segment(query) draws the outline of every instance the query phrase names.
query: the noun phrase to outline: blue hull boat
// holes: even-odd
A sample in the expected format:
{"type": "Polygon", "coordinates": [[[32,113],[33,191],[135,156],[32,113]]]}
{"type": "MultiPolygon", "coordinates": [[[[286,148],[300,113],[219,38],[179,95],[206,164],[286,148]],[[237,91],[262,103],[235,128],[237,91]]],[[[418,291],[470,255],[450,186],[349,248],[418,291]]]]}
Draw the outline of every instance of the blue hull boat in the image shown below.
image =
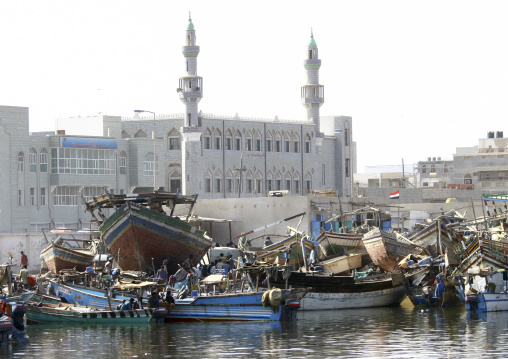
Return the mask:
{"type": "MultiPolygon", "coordinates": [[[[291,290],[282,290],[283,299],[280,303],[270,305],[263,301],[263,295],[267,292],[251,292],[198,296],[175,300],[175,305],[165,319],[166,322],[183,321],[290,321],[296,320],[296,313],[300,306],[300,299],[291,295],[291,290]]],[[[114,298],[106,296],[106,291],[73,285],[50,282],[50,286],[56,295],[63,297],[71,304],[99,308],[113,308],[132,297],[118,293],[114,298]]]]}

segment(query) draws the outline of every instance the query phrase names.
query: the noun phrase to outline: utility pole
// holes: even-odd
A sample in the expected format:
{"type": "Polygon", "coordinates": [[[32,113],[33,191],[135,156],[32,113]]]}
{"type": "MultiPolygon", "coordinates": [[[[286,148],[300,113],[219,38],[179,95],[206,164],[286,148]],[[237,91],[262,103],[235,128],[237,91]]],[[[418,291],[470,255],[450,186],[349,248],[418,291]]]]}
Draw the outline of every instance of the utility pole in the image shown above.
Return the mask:
{"type": "Polygon", "coordinates": [[[243,164],[243,154],[241,155],[240,168],[235,168],[235,170],[239,172],[239,177],[238,194],[238,198],[242,197],[241,196],[242,178],[242,173],[247,170],[243,164]]]}

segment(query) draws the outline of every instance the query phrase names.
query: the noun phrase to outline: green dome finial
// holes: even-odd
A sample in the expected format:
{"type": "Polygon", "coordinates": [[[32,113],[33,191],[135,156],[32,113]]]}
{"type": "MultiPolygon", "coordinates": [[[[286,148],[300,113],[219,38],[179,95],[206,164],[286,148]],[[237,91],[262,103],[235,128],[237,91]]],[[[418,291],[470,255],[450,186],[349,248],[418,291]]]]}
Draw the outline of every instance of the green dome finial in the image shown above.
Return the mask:
{"type": "Polygon", "coordinates": [[[189,22],[187,28],[187,30],[194,30],[194,25],[193,25],[191,17],[191,13],[189,11],[189,22]]]}
{"type": "Polygon", "coordinates": [[[316,42],[315,41],[313,35],[313,31],[311,27],[311,38],[309,44],[309,46],[317,46],[316,42]]]}

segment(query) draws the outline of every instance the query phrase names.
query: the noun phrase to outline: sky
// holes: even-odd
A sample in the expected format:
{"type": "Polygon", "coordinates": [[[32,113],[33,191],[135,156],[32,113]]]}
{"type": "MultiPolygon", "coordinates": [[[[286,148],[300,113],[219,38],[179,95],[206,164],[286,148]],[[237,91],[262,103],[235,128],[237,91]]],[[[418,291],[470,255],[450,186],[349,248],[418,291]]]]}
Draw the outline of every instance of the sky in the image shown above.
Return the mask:
{"type": "Polygon", "coordinates": [[[507,138],[508,60],[508,2],[504,1],[323,1],[209,1],[147,1],[0,0],[0,105],[29,107],[30,131],[54,130],[57,117],[92,116],[99,114],[133,116],[133,109],[145,109],[159,114],[184,113],[176,91],[179,77],[186,75],[182,50],[190,11],[200,49],[197,71],[203,78],[203,98],[198,107],[205,113],[233,116],[306,120],[306,112],[301,103],[300,88],[307,81],[303,63],[312,30],[321,58],[320,83],[325,87],[325,102],[320,110],[321,116],[344,115],[353,118],[353,139],[357,145],[357,168],[360,173],[368,166],[409,165],[433,156],[451,160],[457,147],[473,147],[491,131],[504,131],[507,138]]]}

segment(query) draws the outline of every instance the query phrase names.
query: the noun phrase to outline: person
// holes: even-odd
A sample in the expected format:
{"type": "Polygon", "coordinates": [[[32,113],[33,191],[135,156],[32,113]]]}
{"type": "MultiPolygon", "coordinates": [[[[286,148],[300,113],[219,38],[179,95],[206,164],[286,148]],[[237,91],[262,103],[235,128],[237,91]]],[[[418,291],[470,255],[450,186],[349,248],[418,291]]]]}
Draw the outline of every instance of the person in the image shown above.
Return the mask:
{"type": "Polygon", "coordinates": [[[264,243],[264,246],[268,246],[273,244],[273,243],[270,238],[271,237],[267,236],[264,243]]]}
{"type": "Polygon", "coordinates": [[[19,277],[22,283],[24,289],[27,290],[29,289],[29,276],[27,268],[27,265],[23,265],[21,270],[19,274],[19,277]]]}
{"type": "Polygon", "coordinates": [[[155,292],[152,292],[151,296],[148,301],[148,308],[150,309],[154,309],[158,307],[159,305],[160,300],[159,299],[158,293],[154,291],[155,292]]]}
{"type": "Polygon", "coordinates": [[[215,274],[216,272],[216,265],[218,261],[216,260],[210,265],[209,272],[211,274],[215,274]]]}
{"type": "Polygon", "coordinates": [[[164,259],[162,263],[162,266],[166,272],[167,274],[167,265],[168,259],[164,259]]]}
{"type": "Polygon", "coordinates": [[[217,272],[218,271],[219,271],[223,269],[224,263],[222,260],[219,260],[215,266],[217,272]]]}
{"type": "Polygon", "coordinates": [[[24,251],[20,251],[21,256],[20,261],[20,265],[23,269],[23,266],[28,266],[28,258],[26,254],[25,255],[24,251]]]}
{"type": "Polygon", "coordinates": [[[443,278],[439,278],[438,281],[439,281],[436,287],[435,292],[435,296],[439,299],[445,293],[446,289],[443,278]]]}
{"type": "Polygon", "coordinates": [[[121,310],[132,310],[132,304],[133,298],[132,298],[128,301],[124,300],[122,305],[120,309],[121,310]]]}
{"type": "Polygon", "coordinates": [[[165,283],[168,281],[167,272],[165,269],[164,265],[162,265],[160,269],[157,272],[155,280],[159,283],[165,283]]]}
{"type": "Polygon", "coordinates": [[[224,270],[226,274],[229,273],[230,269],[231,271],[231,266],[228,261],[227,263],[226,261],[226,263],[222,265],[222,269],[224,270]]]}
{"type": "Polygon", "coordinates": [[[220,262],[224,263],[226,262],[226,258],[223,253],[220,253],[220,262]]]}
{"type": "Polygon", "coordinates": [[[193,264],[193,256],[191,253],[187,259],[183,261],[182,266],[188,272],[190,272],[192,270],[193,264]]]}
{"type": "Polygon", "coordinates": [[[134,298],[130,298],[130,302],[131,302],[132,309],[140,309],[138,301],[135,301],[134,298]]]}
{"type": "Polygon", "coordinates": [[[287,265],[290,259],[291,253],[291,247],[288,247],[284,253],[285,265],[287,265]]]}

